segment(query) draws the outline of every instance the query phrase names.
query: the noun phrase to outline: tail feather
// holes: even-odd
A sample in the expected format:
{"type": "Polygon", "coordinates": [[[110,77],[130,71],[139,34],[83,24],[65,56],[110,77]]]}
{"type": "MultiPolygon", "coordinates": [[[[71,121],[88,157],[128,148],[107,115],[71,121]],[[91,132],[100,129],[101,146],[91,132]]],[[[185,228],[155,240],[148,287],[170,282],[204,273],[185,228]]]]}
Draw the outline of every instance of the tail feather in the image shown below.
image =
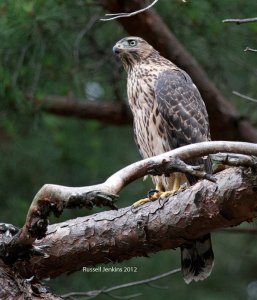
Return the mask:
{"type": "Polygon", "coordinates": [[[214,255],[213,253],[210,234],[207,234],[199,239],[195,240],[192,244],[181,247],[181,260],[183,278],[188,285],[192,280],[197,281],[206,279],[210,274],[212,270],[214,263],[214,255]]]}

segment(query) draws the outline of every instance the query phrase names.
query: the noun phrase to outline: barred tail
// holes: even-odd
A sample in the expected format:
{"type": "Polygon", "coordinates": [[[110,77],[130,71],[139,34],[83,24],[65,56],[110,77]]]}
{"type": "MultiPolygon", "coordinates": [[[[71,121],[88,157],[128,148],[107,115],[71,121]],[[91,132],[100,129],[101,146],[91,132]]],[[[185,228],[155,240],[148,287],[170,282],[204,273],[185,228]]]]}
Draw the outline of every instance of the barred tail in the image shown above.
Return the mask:
{"type": "Polygon", "coordinates": [[[183,278],[188,285],[192,280],[197,281],[206,279],[210,274],[212,270],[214,263],[214,255],[213,253],[210,234],[207,234],[199,239],[195,240],[192,244],[181,247],[181,262],[183,278]]]}

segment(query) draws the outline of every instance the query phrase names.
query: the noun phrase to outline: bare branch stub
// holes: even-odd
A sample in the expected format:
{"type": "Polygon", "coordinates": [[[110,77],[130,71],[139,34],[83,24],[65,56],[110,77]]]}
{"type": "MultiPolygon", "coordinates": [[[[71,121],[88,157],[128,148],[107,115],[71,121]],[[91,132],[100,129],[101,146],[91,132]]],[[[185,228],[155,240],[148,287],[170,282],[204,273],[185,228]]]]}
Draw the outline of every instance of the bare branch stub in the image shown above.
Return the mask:
{"type": "Polygon", "coordinates": [[[53,213],[56,217],[60,216],[65,208],[80,208],[85,207],[90,210],[94,206],[106,206],[112,209],[117,209],[114,202],[117,197],[117,195],[98,190],[96,185],[92,190],[85,188],[69,188],[56,185],[44,185],[35,197],[29,209],[24,226],[14,235],[12,239],[5,243],[4,247],[1,252],[1,257],[6,263],[11,264],[15,262],[19,258],[25,259],[35,255],[40,255],[45,256],[45,248],[38,248],[33,246],[34,241],[37,239],[42,239],[45,235],[47,230],[50,213],[53,213]]]}
{"type": "Polygon", "coordinates": [[[245,23],[257,22],[257,17],[253,18],[249,18],[241,19],[226,19],[221,22],[225,23],[235,23],[239,25],[245,23]]]}
{"type": "Polygon", "coordinates": [[[257,49],[249,48],[251,47],[246,47],[244,50],[244,51],[257,52],[257,49]]]}

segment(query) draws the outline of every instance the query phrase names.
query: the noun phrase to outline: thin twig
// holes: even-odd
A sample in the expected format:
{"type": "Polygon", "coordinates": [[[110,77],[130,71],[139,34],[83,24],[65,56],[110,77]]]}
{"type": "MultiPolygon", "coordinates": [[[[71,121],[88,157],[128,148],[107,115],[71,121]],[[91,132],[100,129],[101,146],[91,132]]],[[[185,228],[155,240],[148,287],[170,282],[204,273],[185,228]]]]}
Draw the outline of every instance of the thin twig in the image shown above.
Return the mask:
{"type": "Polygon", "coordinates": [[[251,47],[247,47],[243,50],[246,51],[257,52],[257,49],[249,48],[251,47]]]}
{"type": "MultiPolygon", "coordinates": [[[[177,273],[181,270],[179,267],[178,269],[172,270],[168,272],[149,278],[137,281],[127,283],[115,286],[110,288],[98,290],[96,290],[85,292],[72,292],[61,296],[64,297],[62,298],[69,299],[70,297],[83,296],[90,297],[95,296],[95,297],[101,294],[108,294],[111,292],[121,289],[139,285],[146,284],[148,285],[150,283],[177,273]]],[[[133,295],[128,295],[130,296],[122,296],[125,297],[130,297],[133,295]]],[[[86,299],[90,299],[88,298],[83,298],[86,299]]]]}
{"type": "Polygon", "coordinates": [[[244,23],[257,22],[257,17],[253,17],[255,18],[238,19],[226,19],[221,22],[225,23],[233,23],[240,24],[244,23]]]}
{"type": "Polygon", "coordinates": [[[232,91],[233,94],[242,98],[253,102],[257,102],[257,99],[247,96],[236,91],[232,91]]]}
{"type": "Polygon", "coordinates": [[[158,0],[154,0],[150,5],[142,9],[129,13],[121,13],[109,14],[105,14],[105,16],[113,16],[110,18],[103,18],[99,20],[101,21],[108,21],[113,20],[119,18],[126,17],[130,17],[138,14],[143,12],[147,10],[153,6],[158,2],[158,0]]]}

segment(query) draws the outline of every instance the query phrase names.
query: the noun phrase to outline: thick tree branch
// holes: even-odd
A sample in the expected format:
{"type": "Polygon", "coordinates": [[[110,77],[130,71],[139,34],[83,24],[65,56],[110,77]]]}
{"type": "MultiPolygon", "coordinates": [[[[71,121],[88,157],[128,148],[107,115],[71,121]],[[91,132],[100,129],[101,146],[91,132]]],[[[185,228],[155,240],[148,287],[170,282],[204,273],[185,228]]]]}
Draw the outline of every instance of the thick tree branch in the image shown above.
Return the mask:
{"type": "MultiPolygon", "coordinates": [[[[257,145],[248,143],[238,142],[206,142],[184,146],[166,153],[140,161],[128,166],[117,172],[107,179],[104,183],[92,186],[80,187],[77,188],[54,185],[46,185],[42,187],[36,195],[29,209],[24,226],[2,249],[1,256],[5,262],[12,263],[20,257],[25,257],[29,253],[35,255],[45,254],[41,249],[36,247],[32,247],[35,240],[43,238],[45,236],[48,224],[48,217],[52,211],[57,217],[62,213],[64,208],[85,207],[89,208],[95,205],[105,205],[114,208],[113,201],[118,193],[127,185],[137,179],[147,175],[155,175],[168,174],[175,171],[187,172],[201,178],[206,178],[214,181],[212,177],[199,169],[185,164],[181,160],[186,160],[220,152],[237,153],[257,156],[257,145]]],[[[253,159],[253,168],[257,162],[253,159]]]]}
{"type": "Polygon", "coordinates": [[[47,246],[48,258],[34,257],[28,262],[16,262],[16,268],[22,271],[23,276],[29,277],[35,274],[38,278],[55,277],[63,273],[79,270],[83,267],[94,266],[99,263],[120,262],[138,256],[142,256],[162,250],[176,248],[202,235],[215,229],[237,225],[244,221],[251,220],[257,216],[257,204],[256,200],[257,176],[250,169],[236,168],[230,168],[216,175],[217,180],[216,184],[209,181],[201,181],[192,187],[166,199],[155,201],[134,209],[129,207],[114,211],[105,212],[49,226],[47,236],[42,240],[35,242],[36,246],[47,246]]]}
{"type": "MultiPolygon", "coordinates": [[[[159,16],[152,8],[142,13],[129,18],[122,18],[118,20],[127,32],[131,35],[141,36],[157,49],[159,50],[161,54],[175,63],[184,70],[188,72],[199,89],[206,104],[209,115],[211,127],[212,137],[217,140],[221,139],[226,140],[240,140],[252,142],[257,142],[257,131],[252,127],[248,121],[243,119],[235,109],[233,105],[219,92],[215,86],[209,79],[207,75],[192,56],[177,39],[159,16]]],[[[124,1],[112,0],[101,0],[102,6],[112,13],[127,12],[137,11],[145,6],[145,1],[137,0],[124,1]]]]}
{"type": "Polygon", "coordinates": [[[42,100],[40,99],[36,100],[40,109],[52,114],[69,117],[75,117],[85,119],[97,120],[104,123],[116,125],[123,125],[132,124],[132,114],[129,107],[127,106],[125,102],[122,104],[110,102],[103,103],[105,102],[90,101],[86,101],[70,99],[66,97],[56,96],[49,96],[42,100]]]}

